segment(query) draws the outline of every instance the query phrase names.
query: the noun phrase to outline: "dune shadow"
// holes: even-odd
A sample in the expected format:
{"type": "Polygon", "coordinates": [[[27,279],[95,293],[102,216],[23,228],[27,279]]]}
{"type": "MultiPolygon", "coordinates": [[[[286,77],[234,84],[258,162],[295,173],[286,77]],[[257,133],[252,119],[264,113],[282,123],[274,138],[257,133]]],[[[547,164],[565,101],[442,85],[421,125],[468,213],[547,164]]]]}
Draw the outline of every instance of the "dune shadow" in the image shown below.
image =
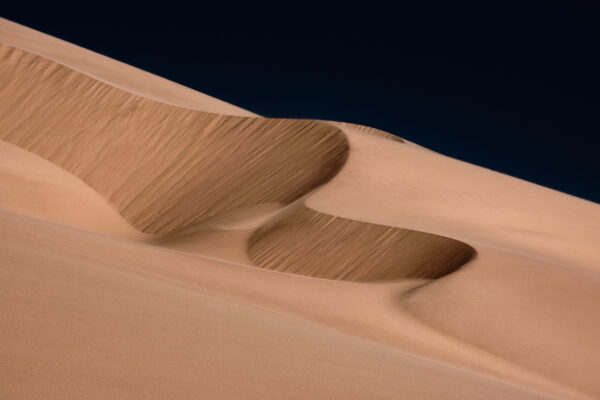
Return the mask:
{"type": "Polygon", "coordinates": [[[349,145],[345,134],[336,126],[322,121],[233,116],[191,110],[148,99],[117,88],[40,56],[0,43],[0,138],[38,155],[61,167],[79,178],[106,199],[129,223],[142,232],[157,234],[177,231],[228,211],[263,203],[289,204],[335,176],[347,159],[349,145]]]}
{"type": "Polygon", "coordinates": [[[250,258],[257,266],[273,270],[321,278],[363,282],[386,281],[414,278],[436,279],[453,272],[472,258],[475,254],[475,250],[465,243],[449,238],[428,233],[346,219],[321,213],[303,206],[292,211],[285,216],[263,226],[254,232],[248,241],[247,250],[250,258]]]}

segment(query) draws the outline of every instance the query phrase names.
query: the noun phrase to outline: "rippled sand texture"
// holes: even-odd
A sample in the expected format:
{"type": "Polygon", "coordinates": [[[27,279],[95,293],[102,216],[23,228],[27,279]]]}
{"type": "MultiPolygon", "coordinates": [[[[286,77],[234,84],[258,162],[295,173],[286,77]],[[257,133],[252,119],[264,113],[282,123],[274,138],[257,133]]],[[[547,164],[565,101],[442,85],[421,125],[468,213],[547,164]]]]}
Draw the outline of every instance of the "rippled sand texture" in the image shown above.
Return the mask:
{"type": "Polygon", "coordinates": [[[459,241],[431,234],[404,229],[355,221],[319,213],[304,207],[294,211],[278,220],[262,227],[253,234],[248,243],[248,252],[251,259],[256,265],[273,270],[322,278],[356,281],[365,281],[396,280],[406,278],[418,278],[435,279],[452,272],[472,258],[475,252],[473,248],[459,241]]]}
{"type": "Polygon", "coordinates": [[[268,202],[289,203],[332,177],[343,163],[347,152],[347,141],[339,129],[328,124],[304,120],[269,119],[220,115],[179,108],[140,97],[111,86],[36,55],[4,45],[0,46],[0,133],[0,138],[37,154],[74,174],[111,202],[127,221],[144,232],[157,233],[172,231],[235,208],[268,202]]]}

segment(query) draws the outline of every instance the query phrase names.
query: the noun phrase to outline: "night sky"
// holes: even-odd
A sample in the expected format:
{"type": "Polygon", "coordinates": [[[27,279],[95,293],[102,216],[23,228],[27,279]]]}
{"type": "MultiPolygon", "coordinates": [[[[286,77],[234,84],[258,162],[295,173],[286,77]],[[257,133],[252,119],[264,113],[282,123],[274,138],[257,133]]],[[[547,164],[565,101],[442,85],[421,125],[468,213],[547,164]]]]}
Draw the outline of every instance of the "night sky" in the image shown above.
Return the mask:
{"type": "Polygon", "coordinates": [[[523,8],[497,7],[450,2],[439,3],[415,2],[392,9],[379,8],[366,1],[361,9],[336,9],[300,2],[298,6],[266,11],[253,8],[241,9],[230,5],[207,7],[200,1],[193,9],[165,2],[161,9],[94,8],[68,9],[17,6],[3,7],[1,16],[159,75],[267,117],[311,118],[352,122],[383,129],[441,153],[600,203],[600,138],[600,57],[599,53],[600,19],[598,8],[578,6],[566,1],[562,7],[540,4],[523,8]]]}

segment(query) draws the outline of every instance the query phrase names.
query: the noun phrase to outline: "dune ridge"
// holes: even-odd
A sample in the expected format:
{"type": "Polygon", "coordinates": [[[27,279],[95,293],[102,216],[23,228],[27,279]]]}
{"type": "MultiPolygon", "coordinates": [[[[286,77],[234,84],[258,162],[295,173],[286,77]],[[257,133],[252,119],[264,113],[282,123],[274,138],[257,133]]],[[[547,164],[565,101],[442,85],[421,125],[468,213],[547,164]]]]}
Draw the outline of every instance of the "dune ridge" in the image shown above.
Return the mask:
{"type": "Polygon", "coordinates": [[[347,155],[347,140],[339,129],[327,123],[303,120],[269,119],[221,115],[184,109],[146,99],[115,88],[43,58],[6,45],[0,45],[0,138],[40,155],[77,176],[107,199],[135,228],[148,233],[162,233],[177,230],[223,212],[254,204],[276,202],[289,203],[330,179],[342,165],[347,155]]]}
{"type": "MultiPolygon", "coordinates": [[[[0,96],[5,113],[0,112],[0,138],[41,156],[72,173],[103,196],[134,227],[145,233],[162,234],[174,233],[222,213],[261,203],[291,203],[328,181],[343,167],[349,151],[348,141],[340,128],[326,122],[222,115],[183,109],[143,98],[113,87],[39,56],[5,45],[0,45],[0,96]]],[[[308,210],[291,217],[293,229],[286,233],[295,245],[272,239],[281,233],[282,221],[275,227],[260,230],[251,237],[248,246],[249,255],[257,266],[318,277],[362,281],[411,277],[437,278],[465,263],[475,251],[456,241],[428,234],[337,219],[333,217],[310,215],[308,210]],[[343,272],[331,265],[342,261],[333,237],[344,233],[345,238],[364,250],[343,264],[343,272]],[[313,272],[289,265],[314,264],[312,253],[331,261],[313,272]],[[297,241],[295,237],[319,239],[313,243],[297,241]],[[369,240],[382,235],[380,240],[369,240]]],[[[358,128],[378,136],[389,138],[394,136],[375,129],[358,128]]]]}
{"type": "Polygon", "coordinates": [[[356,130],[361,132],[365,132],[373,135],[378,136],[398,142],[402,143],[406,143],[405,140],[398,136],[382,130],[368,126],[345,122],[336,122],[336,124],[342,127],[348,127],[356,130]]]}
{"type": "Polygon", "coordinates": [[[140,69],[73,44],[0,17],[0,38],[4,44],[35,54],[84,74],[112,86],[143,97],[180,107],[208,112],[242,116],[256,116],[256,114],[221,100],[140,69]]]}

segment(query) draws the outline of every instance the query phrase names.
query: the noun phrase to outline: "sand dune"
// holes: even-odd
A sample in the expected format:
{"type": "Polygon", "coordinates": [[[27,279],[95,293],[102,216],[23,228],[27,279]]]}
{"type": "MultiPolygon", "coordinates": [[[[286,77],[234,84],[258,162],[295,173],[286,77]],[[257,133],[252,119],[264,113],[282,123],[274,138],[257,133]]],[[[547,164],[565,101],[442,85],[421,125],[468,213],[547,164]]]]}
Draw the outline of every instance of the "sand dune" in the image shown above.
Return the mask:
{"type": "MultiPolygon", "coordinates": [[[[397,398],[399,393],[409,393],[411,397],[459,399],[476,396],[492,399],[549,399],[553,397],[516,385],[510,385],[333,330],[324,326],[228,299],[189,283],[159,279],[144,272],[146,264],[155,257],[180,262],[174,255],[150,253],[132,243],[125,243],[19,217],[1,213],[0,248],[7,262],[0,271],[3,308],[11,311],[3,316],[0,323],[3,341],[1,385],[3,395],[12,398],[46,399],[51,398],[188,398],[251,399],[283,397],[293,399],[318,398],[397,398]],[[130,262],[122,262],[129,255],[130,262]]],[[[195,259],[191,266],[196,270],[210,266],[210,260],[195,259]]]]}
{"type": "Polygon", "coordinates": [[[389,133],[379,129],[362,125],[345,122],[338,122],[337,124],[342,127],[347,127],[359,131],[364,132],[378,136],[384,137],[384,138],[403,143],[406,143],[406,141],[398,136],[389,133]]]}
{"type": "Polygon", "coordinates": [[[184,109],[149,100],[115,88],[53,62],[4,44],[0,49],[1,87],[0,138],[40,155],[77,176],[103,196],[135,227],[145,232],[154,233],[173,231],[226,211],[255,204],[274,202],[289,203],[331,178],[343,163],[347,153],[347,142],[340,130],[329,124],[310,121],[265,119],[220,115],[184,109]]]}
{"type": "Polygon", "coordinates": [[[472,258],[475,252],[473,248],[459,241],[431,234],[404,229],[355,221],[319,213],[305,207],[300,207],[280,218],[257,229],[248,241],[248,253],[251,259],[256,265],[273,270],[299,274],[322,278],[361,281],[396,280],[406,278],[420,278],[435,279],[452,272],[472,258]]]}
{"type": "Polygon", "coordinates": [[[6,20],[0,20],[0,308],[0,397],[15,398],[413,398],[598,398],[600,394],[600,318],[596,315],[600,301],[600,206],[589,202],[446,157],[378,129],[342,122],[266,118],[6,20]]]}
{"type": "Polygon", "coordinates": [[[575,271],[563,265],[550,263],[544,260],[493,250],[480,250],[479,259],[475,259],[470,267],[415,291],[403,301],[402,307],[436,328],[513,362],[575,387],[586,388],[597,398],[598,392],[598,372],[600,368],[600,351],[598,347],[600,320],[596,315],[600,299],[600,276],[592,273],[575,271]]]}
{"type": "Polygon", "coordinates": [[[7,20],[0,17],[0,34],[3,43],[43,57],[92,77],[96,80],[107,83],[114,87],[121,88],[131,93],[165,103],[189,109],[201,110],[207,112],[243,116],[255,116],[256,114],[147,72],[64,41],[7,20]]]}
{"type": "Polygon", "coordinates": [[[21,148],[0,140],[0,209],[11,211],[94,232],[122,237],[141,239],[145,236],[125,222],[122,218],[101,196],[80,180],[54,164],[21,148]]]}

